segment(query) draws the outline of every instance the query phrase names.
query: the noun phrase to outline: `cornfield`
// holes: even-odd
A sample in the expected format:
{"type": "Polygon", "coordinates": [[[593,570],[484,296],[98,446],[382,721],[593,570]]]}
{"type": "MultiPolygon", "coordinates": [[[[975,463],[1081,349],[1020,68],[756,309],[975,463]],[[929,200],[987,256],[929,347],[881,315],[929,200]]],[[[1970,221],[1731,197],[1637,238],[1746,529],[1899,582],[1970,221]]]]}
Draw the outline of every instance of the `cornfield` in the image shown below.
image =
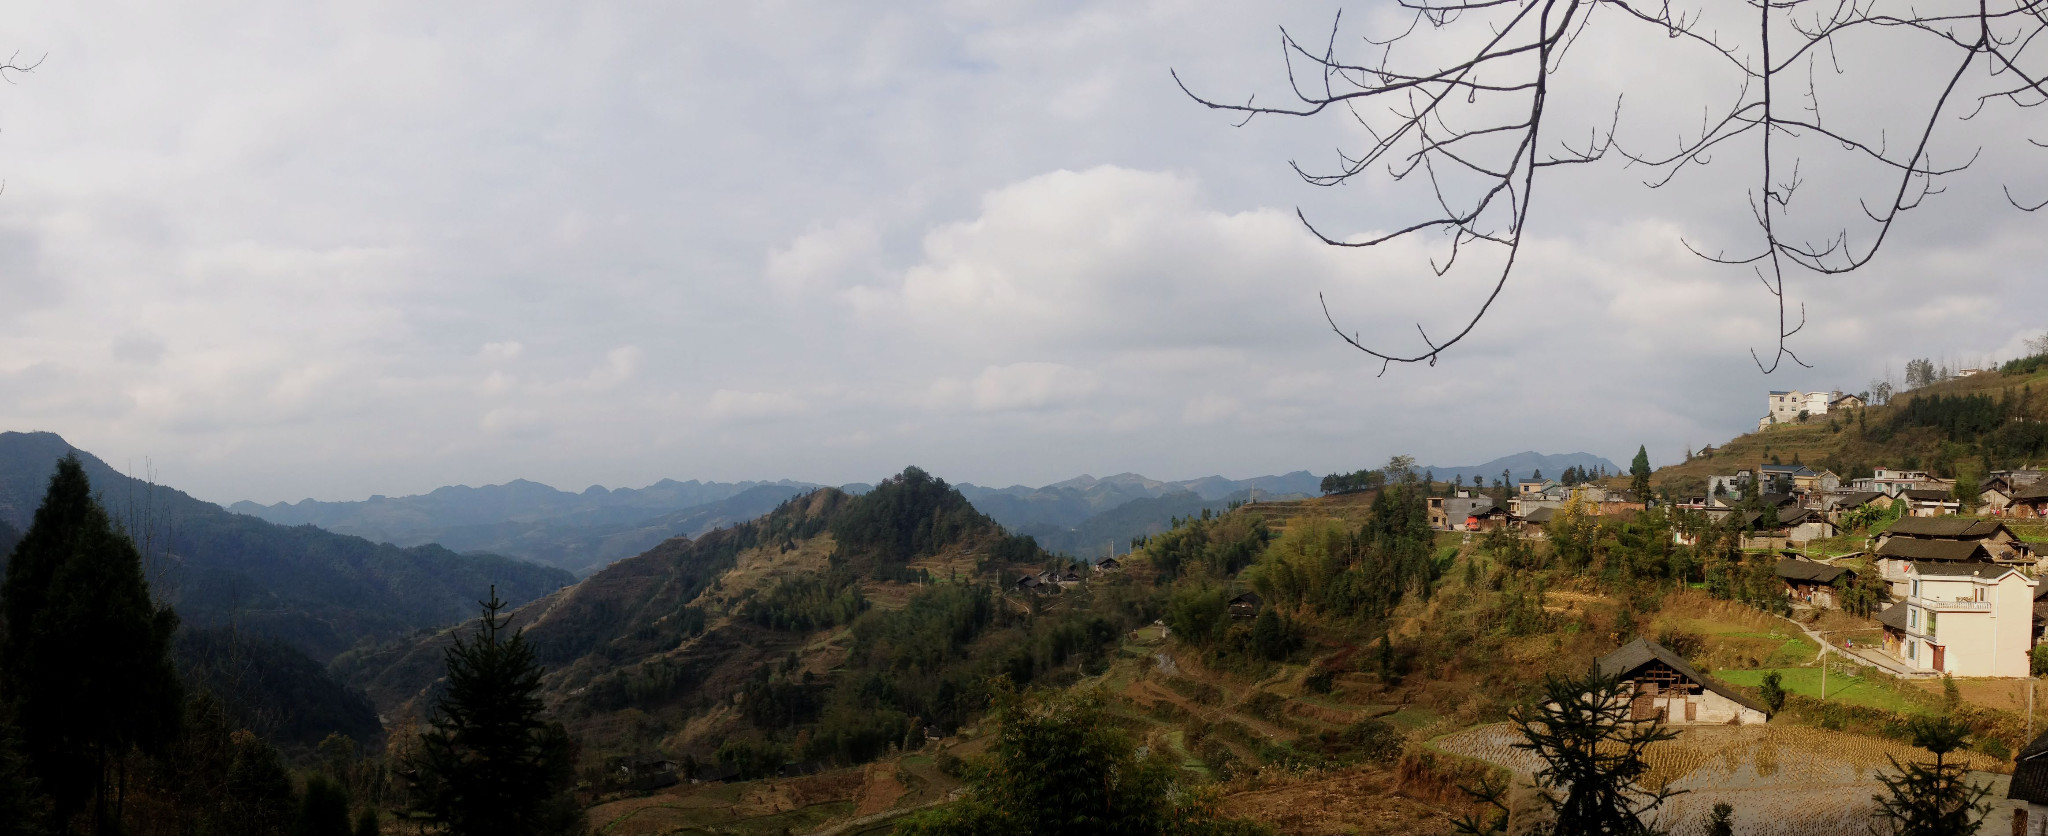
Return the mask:
{"type": "MultiPolygon", "coordinates": [[[[1891,768],[1887,755],[1903,762],[1929,756],[1906,743],[1803,727],[1753,726],[1685,727],[1677,739],[1655,744],[1646,752],[1651,768],[1644,784],[1683,792],[1665,802],[1656,822],[1675,836],[1700,834],[1714,803],[1733,805],[1738,833],[1760,836],[1833,836],[1867,835],[1874,795],[1883,790],[1875,775],[1891,768]]],[[[1522,739],[1510,725],[1498,724],[1465,730],[1439,739],[1433,745],[1441,750],[1498,764],[1525,781],[1542,764],[1533,753],[1511,747],[1522,739]]],[[[1998,766],[1996,760],[1977,753],[1964,753],[1968,767],[1981,770],[1998,766]]]]}

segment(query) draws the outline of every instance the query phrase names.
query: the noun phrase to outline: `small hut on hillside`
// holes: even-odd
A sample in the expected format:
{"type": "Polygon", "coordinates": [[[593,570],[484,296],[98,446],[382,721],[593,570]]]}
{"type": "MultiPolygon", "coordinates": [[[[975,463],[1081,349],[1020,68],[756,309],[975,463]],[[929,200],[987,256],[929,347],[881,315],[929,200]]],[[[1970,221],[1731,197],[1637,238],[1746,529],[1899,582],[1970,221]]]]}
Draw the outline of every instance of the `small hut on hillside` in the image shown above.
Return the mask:
{"type": "Polygon", "coordinates": [[[1602,675],[1619,677],[1629,686],[1631,719],[1656,719],[1672,725],[1691,724],[1744,725],[1765,723],[1768,719],[1768,710],[1729,686],[1698,672],[1676,654],[1648,638],[1639,638],[1597,660],[1597,666],[1602,675]]]}

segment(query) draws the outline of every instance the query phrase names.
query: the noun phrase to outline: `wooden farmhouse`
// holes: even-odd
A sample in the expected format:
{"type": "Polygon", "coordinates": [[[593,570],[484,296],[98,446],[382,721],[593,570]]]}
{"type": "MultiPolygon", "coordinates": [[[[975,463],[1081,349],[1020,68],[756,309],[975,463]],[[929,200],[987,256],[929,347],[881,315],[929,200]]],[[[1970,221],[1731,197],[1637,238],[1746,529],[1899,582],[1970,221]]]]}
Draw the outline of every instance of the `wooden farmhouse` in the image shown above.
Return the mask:
{"type": "Polygon", "coordinates": [[[1648,638],[1639,638],[1597,660],[1597,667],[1603,675],[1620,677],[1629,688],[1631,720],[1655,719],[1671,725],[1748,725],[1766,723],[1769,711],[1729,686],[1698,672],[1676,654],[1648,638]]]}
{"type": "Polygon", "coordinates": [[[1232,617],[1241,618],[1252,618],[1257,616],[1263,604],[1261,596],[1254,592],[1246,592],[1232,598],[1228,603],[1228,612],[1232,617]]]}
{"type": "Polygon", "coordinates": [[[1828,609],[1838,609],[1840,605],[1834,583],[1845,578],[1853,582],[1854,574],[1849,568],[1796,558],[1781,558],[1776,565],[1776,574],[1786,586],[1786,594],[1790,600],[1828,609]]]}

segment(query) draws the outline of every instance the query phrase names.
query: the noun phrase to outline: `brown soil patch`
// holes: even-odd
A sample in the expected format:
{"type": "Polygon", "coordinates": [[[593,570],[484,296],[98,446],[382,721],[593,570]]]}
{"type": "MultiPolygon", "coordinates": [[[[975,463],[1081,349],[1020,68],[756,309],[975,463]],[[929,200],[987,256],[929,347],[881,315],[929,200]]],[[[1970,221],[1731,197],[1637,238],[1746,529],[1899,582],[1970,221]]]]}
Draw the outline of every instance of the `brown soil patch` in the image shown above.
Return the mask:
{"type": "Polygon", "coordinates": [[[1340,726],[1347,726],[1364,719],[1367,715],[1361,711],[1328,707],[1300,701],[1290,701],[1287,710],[1289,714],[1340,726]]]}
{"type": "MultiPolygon", "coordinates": [[[[2013,712],[2023,718],[2027,707],[2027,679],[1956,679],[1956,684],[1962,698],[1967,703],[1997,710],[2013,712]]],[[[1938,698],[1944,693],[1943,682],[1937,678],[1910,680],[1914,686],[1938,698]]],[[[2034,695],[2036,712],[2048,713],[2048,689],[2040,689],[2034,695]]]]}
{"type": "Polygon", "coordinates": [[[896,764],[892,762],[876,762],[868,765],[863,771],[864,782],[861,788],[855,817],[866,816],[892,809],[909,789],[896,778],[896,764]]]}
{"type": "Polygon", "coordinates": [[[1345,833],[1363,836],[1426,835],[1454,833],[1453,817],[1464,811],[1406,796],[1392,775],[1382,770],[1354,770],[1340,773],[1264,780],[1259,788],[1226,793],[1221,805],[1226,814],[1257,820],[1274,826],[1283,833],[1304,836],[1338,836],[1345,833]]]}

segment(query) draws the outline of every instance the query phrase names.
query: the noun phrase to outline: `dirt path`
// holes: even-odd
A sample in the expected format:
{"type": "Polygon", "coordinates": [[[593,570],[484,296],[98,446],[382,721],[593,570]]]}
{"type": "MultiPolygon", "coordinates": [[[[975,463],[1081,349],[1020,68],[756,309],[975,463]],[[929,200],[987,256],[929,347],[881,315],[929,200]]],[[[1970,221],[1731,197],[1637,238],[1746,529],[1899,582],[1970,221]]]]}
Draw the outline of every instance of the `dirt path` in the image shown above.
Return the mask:
{"type": "Polygon", "coordinates": [[[1800,629],[1807,637],[1821,648],[1814,660],[1817,664],[1822,658],[1831,652],[1852,663],[1862,667],[1875,667],[1900,678],[1926,678],[1934,675],[1926,672],[1914,671],[1901,664],[1883,658],[1880,653],[1874,652],[1867,655],[1835,646],[1825,638],[1825,634],[1788,616],[1778,617],[1800,629]]]}

